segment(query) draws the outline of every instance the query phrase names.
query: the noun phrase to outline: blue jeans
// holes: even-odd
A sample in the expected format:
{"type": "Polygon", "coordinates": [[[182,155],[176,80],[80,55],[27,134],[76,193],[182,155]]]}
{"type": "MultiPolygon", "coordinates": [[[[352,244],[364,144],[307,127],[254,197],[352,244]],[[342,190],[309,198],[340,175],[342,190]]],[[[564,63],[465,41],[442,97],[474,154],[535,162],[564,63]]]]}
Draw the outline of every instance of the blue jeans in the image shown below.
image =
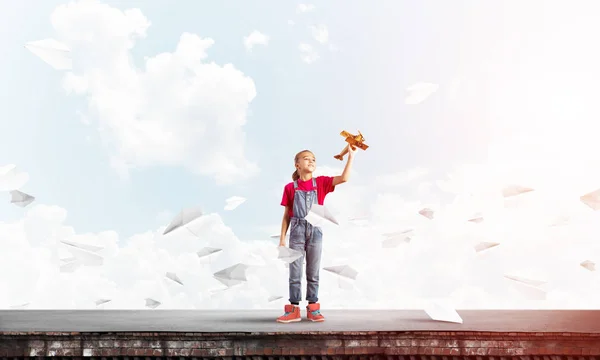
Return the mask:
{"type": "Polygon", "coordinates": [[[310,302],[318,302],[319,278],[320,263],[322,250],[322,232],[321,228],[313,226],[304,219],[292,217],[291,220],[291,225],[289,243],[289,248],[302,252],[302,256],[290,264],[289,269],[289,286],[290,302],[299,303],[302,297],[301,282],[304,258],[306,258],[306,268],[307,290],[306,300],[310,302]]]}

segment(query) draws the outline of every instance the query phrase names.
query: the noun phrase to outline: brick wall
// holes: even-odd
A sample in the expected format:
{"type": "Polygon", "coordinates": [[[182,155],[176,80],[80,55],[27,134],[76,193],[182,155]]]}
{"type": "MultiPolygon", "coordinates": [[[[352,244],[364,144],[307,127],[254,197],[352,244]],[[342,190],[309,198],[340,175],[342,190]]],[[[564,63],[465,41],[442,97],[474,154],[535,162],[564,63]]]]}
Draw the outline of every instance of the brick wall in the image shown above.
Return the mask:
{"type": "Polygon", "coordinates": [[[18,333],[0,333],[0,358],[55,356],[60,357],[176,357],[230,358],[245,356],[255,360],[289,358],[294,357],[298,360],[307,359],[350,359],[373,358],[372,354],[382,358],[416,360],[410,355],[429,355],[425,359],[455,360],[467,356],[477,360],[505,357],[536,360],[552,360],[552,356],[577,356],[592,359],[591,355],[600,356],[600,334],[564,333],[512,333],[470,332],[345,332],[254,333],[18,333]]]}

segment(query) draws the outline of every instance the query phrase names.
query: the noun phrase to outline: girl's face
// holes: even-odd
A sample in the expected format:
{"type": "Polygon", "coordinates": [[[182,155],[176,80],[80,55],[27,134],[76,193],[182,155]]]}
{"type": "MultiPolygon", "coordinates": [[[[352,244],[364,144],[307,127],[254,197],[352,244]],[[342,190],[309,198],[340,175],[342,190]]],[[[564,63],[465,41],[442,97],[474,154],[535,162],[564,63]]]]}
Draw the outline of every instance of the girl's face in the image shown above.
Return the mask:
{"type": "Polygon", "coordinates": [[[296,164],[298,170],[307,173],[311,173],[315,170],[316,166],[316,160],[314,154],[313,154],[309,152],[305,152],[300,155],[297,163],[296,164]]]}

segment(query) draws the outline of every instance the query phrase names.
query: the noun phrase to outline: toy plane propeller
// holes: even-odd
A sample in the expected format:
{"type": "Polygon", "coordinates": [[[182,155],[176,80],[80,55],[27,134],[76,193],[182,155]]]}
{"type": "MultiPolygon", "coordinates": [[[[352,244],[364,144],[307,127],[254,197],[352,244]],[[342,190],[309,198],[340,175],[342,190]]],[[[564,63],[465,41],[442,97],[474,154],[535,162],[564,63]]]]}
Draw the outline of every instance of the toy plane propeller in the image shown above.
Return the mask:
{"type": "Polygon", "coordinates": [[[354,148],[357,147],[365,151],[369,146],[364,143],[365,139],[359,130],[358,135],[354,135],[344,130],[339,134],[346,139],[344,140],[349,144],[338,154],[333,157],[341,161],[342,161],[345,154],[347,154],[350,146],[354,148]]]}

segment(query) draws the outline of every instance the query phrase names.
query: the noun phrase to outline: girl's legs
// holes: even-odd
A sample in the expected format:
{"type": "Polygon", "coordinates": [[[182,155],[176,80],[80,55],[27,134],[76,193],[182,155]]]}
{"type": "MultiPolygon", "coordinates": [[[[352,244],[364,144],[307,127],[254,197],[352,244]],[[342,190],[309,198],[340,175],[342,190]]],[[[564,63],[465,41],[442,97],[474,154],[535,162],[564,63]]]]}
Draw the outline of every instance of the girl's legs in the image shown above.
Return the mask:
{"type": "Polygon", "coordinates": [[[319,278],[319,274],[322,249],[322,233],[321,229],[317,227],[313,227],[312,235],[306,246],[306,268],[307,290],[307,295],[306,300],[314,303],[318,302],[319,278]]]}

